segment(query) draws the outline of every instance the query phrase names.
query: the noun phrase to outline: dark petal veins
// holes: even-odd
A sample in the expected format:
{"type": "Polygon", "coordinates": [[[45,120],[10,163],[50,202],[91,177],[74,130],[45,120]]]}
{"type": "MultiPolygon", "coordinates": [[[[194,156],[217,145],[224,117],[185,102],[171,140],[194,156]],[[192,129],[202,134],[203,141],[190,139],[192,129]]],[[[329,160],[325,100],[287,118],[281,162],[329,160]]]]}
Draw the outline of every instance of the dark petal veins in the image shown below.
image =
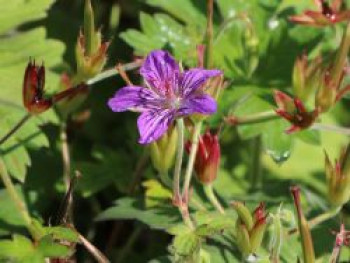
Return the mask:
{"type": "Polygon", "coordinates": [[[181,106],[178,111],[179,116],[184,116],[189,115],[194,113],[207,114],[212,114],[216,112],[217,108],[217,104],[215,100],[210,96],[205,94],[201,94],[185,99],[187,100],[184,100],[181,106]]]}
{"type": "Polygon", "coordinates": [[[127,86],[117,91],[113,98],[109,99],[108,106],[115,112],[120,112],[128,110],[143,111],[147,109],[151,109],[158,108],[160,101],[159,96],[149,89],[141,87],[135,86],[127,86]]]}
{"type": "Polygon", "coordinates": [[[191,69],[183,73],[179,84],[179,89],[181,90],[177,91],[184,97],[188,96],[202,86],[209,78],[217,76],[223,73],[219,70],[208,70],[197,68],[194,69],[191,69]]]}
{"type": "Polygon", "coordinates": [[[139,144],[147,144],[157,140],[166,132],[169,126],[174,120],[174,111],[168,110],[150,110],[142,113],[139,117],[137,121],[139,131],[140,135],[139,144]]]}
{"type": "Polygon", "coordinates": [[[160,50],[157,50],[150,53],[147,57],[145,61],[140,70],[140,73],[148,84],[158,93],[164,95],[173,90],[176,85],[180,70],[178,65],[172,56],[168,52],[160,50]]]}

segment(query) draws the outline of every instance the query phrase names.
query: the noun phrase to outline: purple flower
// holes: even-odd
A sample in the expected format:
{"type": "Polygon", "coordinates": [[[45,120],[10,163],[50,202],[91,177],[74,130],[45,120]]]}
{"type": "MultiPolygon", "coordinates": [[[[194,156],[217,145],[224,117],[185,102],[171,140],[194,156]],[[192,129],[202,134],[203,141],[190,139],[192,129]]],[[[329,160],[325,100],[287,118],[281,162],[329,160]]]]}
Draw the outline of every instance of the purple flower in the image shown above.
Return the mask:
{"type": "Polygon", "coordinates": [[[141,112],[137,122],[140,135],[139,143],[144,144],[150,143],[161,137],[176,118],[182,117],[196,113],[205,114],[211,114],[215,112],[217,107],[215,99],[204,93],[202,88],[209,78],[220,75],[222,71],[216,70],[207,70],[200,68],[196,68],[181,72],[179,66],[174,59],[168,52],[157,50],[149,54],[141,68],[140,73],[144,78],[147,88],[136,86],[127,86],[117,91],[113,98],[108,101],[108,106],[115,112],[120,112],[129,110],[141,112]]]}

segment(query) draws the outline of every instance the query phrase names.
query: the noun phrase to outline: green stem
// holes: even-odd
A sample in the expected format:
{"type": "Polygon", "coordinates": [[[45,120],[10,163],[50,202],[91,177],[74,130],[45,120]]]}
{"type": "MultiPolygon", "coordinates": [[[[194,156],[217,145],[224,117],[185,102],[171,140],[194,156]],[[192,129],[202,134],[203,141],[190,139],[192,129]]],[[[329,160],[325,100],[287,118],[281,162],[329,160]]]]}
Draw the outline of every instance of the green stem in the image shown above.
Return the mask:
{"type": "Polygon", "coordinates": [[[167,187],[171,188],[172,184],[173,183],[168,174],[169,173],[164,172],[163,173],[159,173],[159,177],[162,183],[167,187]]]}
{"type": "Polygon", "coordinates": [[[183,220],[186,225],[192,229],[194,229],[194,224],[191,219],[189,214],[187,198],[184,200],[185,199],[181,196],[180,189],[180,180],[182,163],[184,148],[184,123],[182,118],[178,119],[177,118],[178,140],[177,153],[176,157],[174,173],[173,185],[173,189],[174,201],[180,212],[183,220]]]}
{"type": "Polygon", "coordinates": [[[205,68],[211,68],[213,63],[213,3],[214,5],[213,0],[207,0],[207,17],[206,36],[206,41],[205,39],[206,47],[205,66],[205,68]]]}
{"type": "Polygon", "coordinates": [[[177,120],[178,141],[176,158],[174,171],[173,188],[173,192],[175,200],[181,199],[180,186],[180,181],[182,162],[183,158],[184,146],[184,123],[182,118],[178,119],[177,120]]]}
{"type": "Polygon", "coordinates": [[[2,145],[4,143],[13,135],[29,120],[32,115],[31,116],[28,112],[14,127],[1,138],[0,139],[0,145],[2,145]]]}
{"type": "Polygon", "coordinates": [[[276,113],[276,112],[271,110],[271,111],[260,112],[258,113],[246,116],[239,117],[231,116],[227,117],[226,120],[229,124],[236,125],[245,125],[258,123],[267,121],[275,119],[279,117],[276,113]]]}
{"type": "Polygon", "coordinates": [[[17,210],[22,218],[28,230],[31,234],[35,240],[36,240],[40,239],[41,235],[37,230],[32,223],[32,219],[29,214],[27,208],[25,204],[19,196],[13,184],[11,179],[8,174],[4,163],[2,159],[0,159],[0,175],[4,185],[17,210]]]}
{"type": "Polygon", "coordinates": [[[194,127],[194,131],[192,140],[191,149],[187,166],[185,176],[185,180],[183,185],[182,194],[183,197],[188,198],[190,184],[192,176],[195,160],[198,148],[199,138],[202,125],[202,121],[200,121],[196,123],[194,127]]]}
{"type": "Polygon", "coordinates": [[[222,206],[218,200],[214,192],[212,184],[206,184],[208,185],[203,185],[203,189],[208,199],[211,203],[221,214],[225,214],[224,208],[222,206]]]}
{"type": "Polygon", "coordinates": [[[310,228],[312,228],[332,218],[338,214],[340,212],[341,208],[342,207],[336,207],[324,213],[319,215],[312,219],[308,221],[309,223],[310,228]]]}
{"type": "Polygon", "coordinates": [[[333,125],[328,124],[314,123],[310,128],[310,129],[323,131],[327,131],[334,132],[349,136],[350,134],[350,129],[348,128],[341,127],[333,125]]]}
{"type": "MultiPolygon", "coordinates": [[[[102,72],[94,77],[88,80],[86,84],[88,85],[92,85],[98,82],[111,77],[119,74],[118,70],[116,68],[112,68],[102,72]]],[[[144,60],[137,60],[137,61],[122,65],[121,67],[124,71],[128,71],[133,70],[138,68],[142,65],[143,61],[144,60]]]]}
{"type": "MultiPolygon", "coordinates": [[[[340,212],[341,208],[342,207],[337,207],[328,211],[317,216],[312,219],[308,220],[309,225],[310,229],[311,229],[320,224],[332,218],[338,214],[340,212]]],[[[299,233],[298,229],[296,228],[293,229],[289,231],[289,235],[291,235],[295,233],[299,233]]]]}

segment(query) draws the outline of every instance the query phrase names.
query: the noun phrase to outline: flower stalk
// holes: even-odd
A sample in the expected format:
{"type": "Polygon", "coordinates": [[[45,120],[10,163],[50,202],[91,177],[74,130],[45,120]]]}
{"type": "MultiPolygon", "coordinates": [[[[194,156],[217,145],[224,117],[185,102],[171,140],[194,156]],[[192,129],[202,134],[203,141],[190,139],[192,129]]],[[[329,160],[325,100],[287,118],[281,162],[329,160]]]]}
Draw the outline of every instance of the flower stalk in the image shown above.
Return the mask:
{"type": "Polygon", "coordinates": [[[206,196],[211,203],[221,214],[225,214],[225,210],[224,209],[217,198],[214,192],[213,186],[214,185],[210,184],[205,185],[204,183],[203,188],[204,192],[206,196]]]}
{"type": "Polygon", "coordinates": [[[184,122],[182,118],[181,118],[177,120],[176,124],[178,135],[177,150],[175,164],[174,172],[173,185],[173,193],[175,200],[181,199],[180,184],[181,170],[183,157],[184,147],[184,122]]]}
{"type": "Polygon", "coordinates": [[[180,182],[182,162],[184,150],[184,122],[182,118],[178,118],[180,119],[177,119],[178,141],[177,152],[175,164],[173,184],[173,191],[174,199],[173,201],[175,206],[177,206],[180,212],[182,217],[185,224],[192,229],[194,229],[194,224],[191,219],[190,216],[188,209],[188,197],[184,198],[181,196],[180,187],[180,182]]]}
{"type": "Polygon", "coordinates": [[[192,179],[193,170],[196,157],[198,148],[199,140],[200,133],[202,125],[202,121],[198,121],[200,122],[195,123],[193,135],[192,140],[191,149],[187,166],[185,176],[185,178],[182,191],[182,196],[186,198],[187,199],[188,197],[191,179],[192,179]]]}

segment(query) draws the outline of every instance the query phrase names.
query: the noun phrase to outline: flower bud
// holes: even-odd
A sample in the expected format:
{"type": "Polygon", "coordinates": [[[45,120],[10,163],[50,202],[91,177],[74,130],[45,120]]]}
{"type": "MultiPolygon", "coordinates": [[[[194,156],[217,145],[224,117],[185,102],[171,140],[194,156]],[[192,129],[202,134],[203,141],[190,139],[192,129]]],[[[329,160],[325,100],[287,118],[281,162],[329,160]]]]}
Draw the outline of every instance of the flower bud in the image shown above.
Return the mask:
{"type": "Polygon", "coordinates": [[[315,262],[315,255],[314,250],[313,243],[307,220],[306,220],[302,210],[300,199],[300,189],[295,186],[291,188],[291,189],[298,218],[298,222],[300,235],[301,236],[302,246],[304,261],[306,263],[311,263],[315,262]]]}
{"type": "Polygon", "coordinates": [[[284,93],[280,91],[274,90],[274,98],[277,105],[279,109],[276,109],[276,113],[291,123],[292,125],[285,133],[290,133],[298,131],[305,129],[309,127],[313,124],[317,117],[319,113],[318,109],[311,111],[312,112],[307,111],[302,101],[298,98],[293,98],[284,93]]]}
{"type": "Polygon", "coordinates": [[[262,203],[254,210],[253,217],[248,209],[243,203],[239,202],[233,202],[232,204],[238,215],[236,226],[236,230],[237,244],[241,251],[244,257],[247,257],[251,254],[256,254],[261,245],[265,233],[267,222],[267,216],[265,210],[265,205],[262,203]]]}
{"type": "MultiPolygon", "coordinates": [[[[210,184],[216,179],[219,168],[220,162],[220,146],[217,134],[213,134],[208,130],[204,135],[200,136],[199,140],[198,149],[197,153],[194,167],[195,167],[196,176],[199,181],[204,184],[210,184]]],[[[187,152],[190,152],[191,146],[191,142],[186,143],[186,148],[187,152]]]]}
{"type": "Polygon", "coordinates": [[[332,205],[336,207],[339,207],[349,201],[350,197],[350,147],[348,146],[342,153],[339,160],[335,162],[335,165],[333,166],[326,152],[325,155],[325,166],[326,178],[328,186],[328,198],[332,205]]]}
{"type": "Polygon", "coordinates": [[[254,214],[254,225],[250,233],[250,240],[251,248],[252,252],[254,252],[259,248],[260,248],[264,235],[266,228],[266,219],[267,217],[265,213],[265,207],[264,203],[260,203],[258,207],[255,209],[254,214]]]}
{"type": "Polygon", "coordinates": [[[100,31],[95,31],[94,15],[90,0],[86,0],[85,4],[84,17],[84,27],[83,32],[85,33],[80,32],[77,43],[76,48],[77,74],[80,80],[84,81],[97,75],[103,68],[106,62],[107,58],[107,50],[109,46],[109,42],[102,42],[101,37],[102,39],[100,31]]]}
{"type": "Polygon", "coordinates": [[[248,228],[250,230],[253,226],[254,225],[252,216],[251,216],[250,212],[246,206],[242,203],[237,201],[233,202],[232,203],[232,204],[237,213],[239,218],[248,228]]]}
{"type": "Polygon", "coordinates": [[[242,223],[238,220],[237,222],[236,229],[236,238],[237,244],[244,258],[248,257],[250,253],[251,249],[249,237],[249,234],[246,225],[242,223]]]}
{"type": "Polygon", "coordinates": [[[321,0],[315,0],[315,2],[317,9],[316,11],[312,10],[306,10],[303,14],[299,15],[291,16],[290,19],[293,22],[305,25],[320,27],[333,25],[337,23],[349,20],[350,14],[347,10],[341,10],[342,0],[335,0],[331,1],[321,0]]]}
{"type": "Polygon", "coordinates": [[[149,146],[151,159],[154,167],[160,174],[167,174],[169,169],[171,168],[174,162],[176,151],[178,136],[177,129],[171,127],[161,138],[156,141],[151,143],[149,146]]]}
{"type": "Polygon", "coordinates": [[[44,98],[45,74],[45,66],[36,66],[34,61],[29,61],[25,71],[24,79],[23,84],[23,103],[28,112],[32,114],[39,114],[45,111],[51,107],[52,103],[51,99],[44,98]]]}
{"type": "Polygon", "coordinates": [[[307,55],[303,54],[302,56],[298,57],[294,64],[293,75],[292,79],[293,83],[294,94],[303,101],[307,101],[312,92],[316,90],[319,86],[321,81],[320,80],[320,70],[321,58],[319,57],[313,60],[308,64],[307,55]]]}

